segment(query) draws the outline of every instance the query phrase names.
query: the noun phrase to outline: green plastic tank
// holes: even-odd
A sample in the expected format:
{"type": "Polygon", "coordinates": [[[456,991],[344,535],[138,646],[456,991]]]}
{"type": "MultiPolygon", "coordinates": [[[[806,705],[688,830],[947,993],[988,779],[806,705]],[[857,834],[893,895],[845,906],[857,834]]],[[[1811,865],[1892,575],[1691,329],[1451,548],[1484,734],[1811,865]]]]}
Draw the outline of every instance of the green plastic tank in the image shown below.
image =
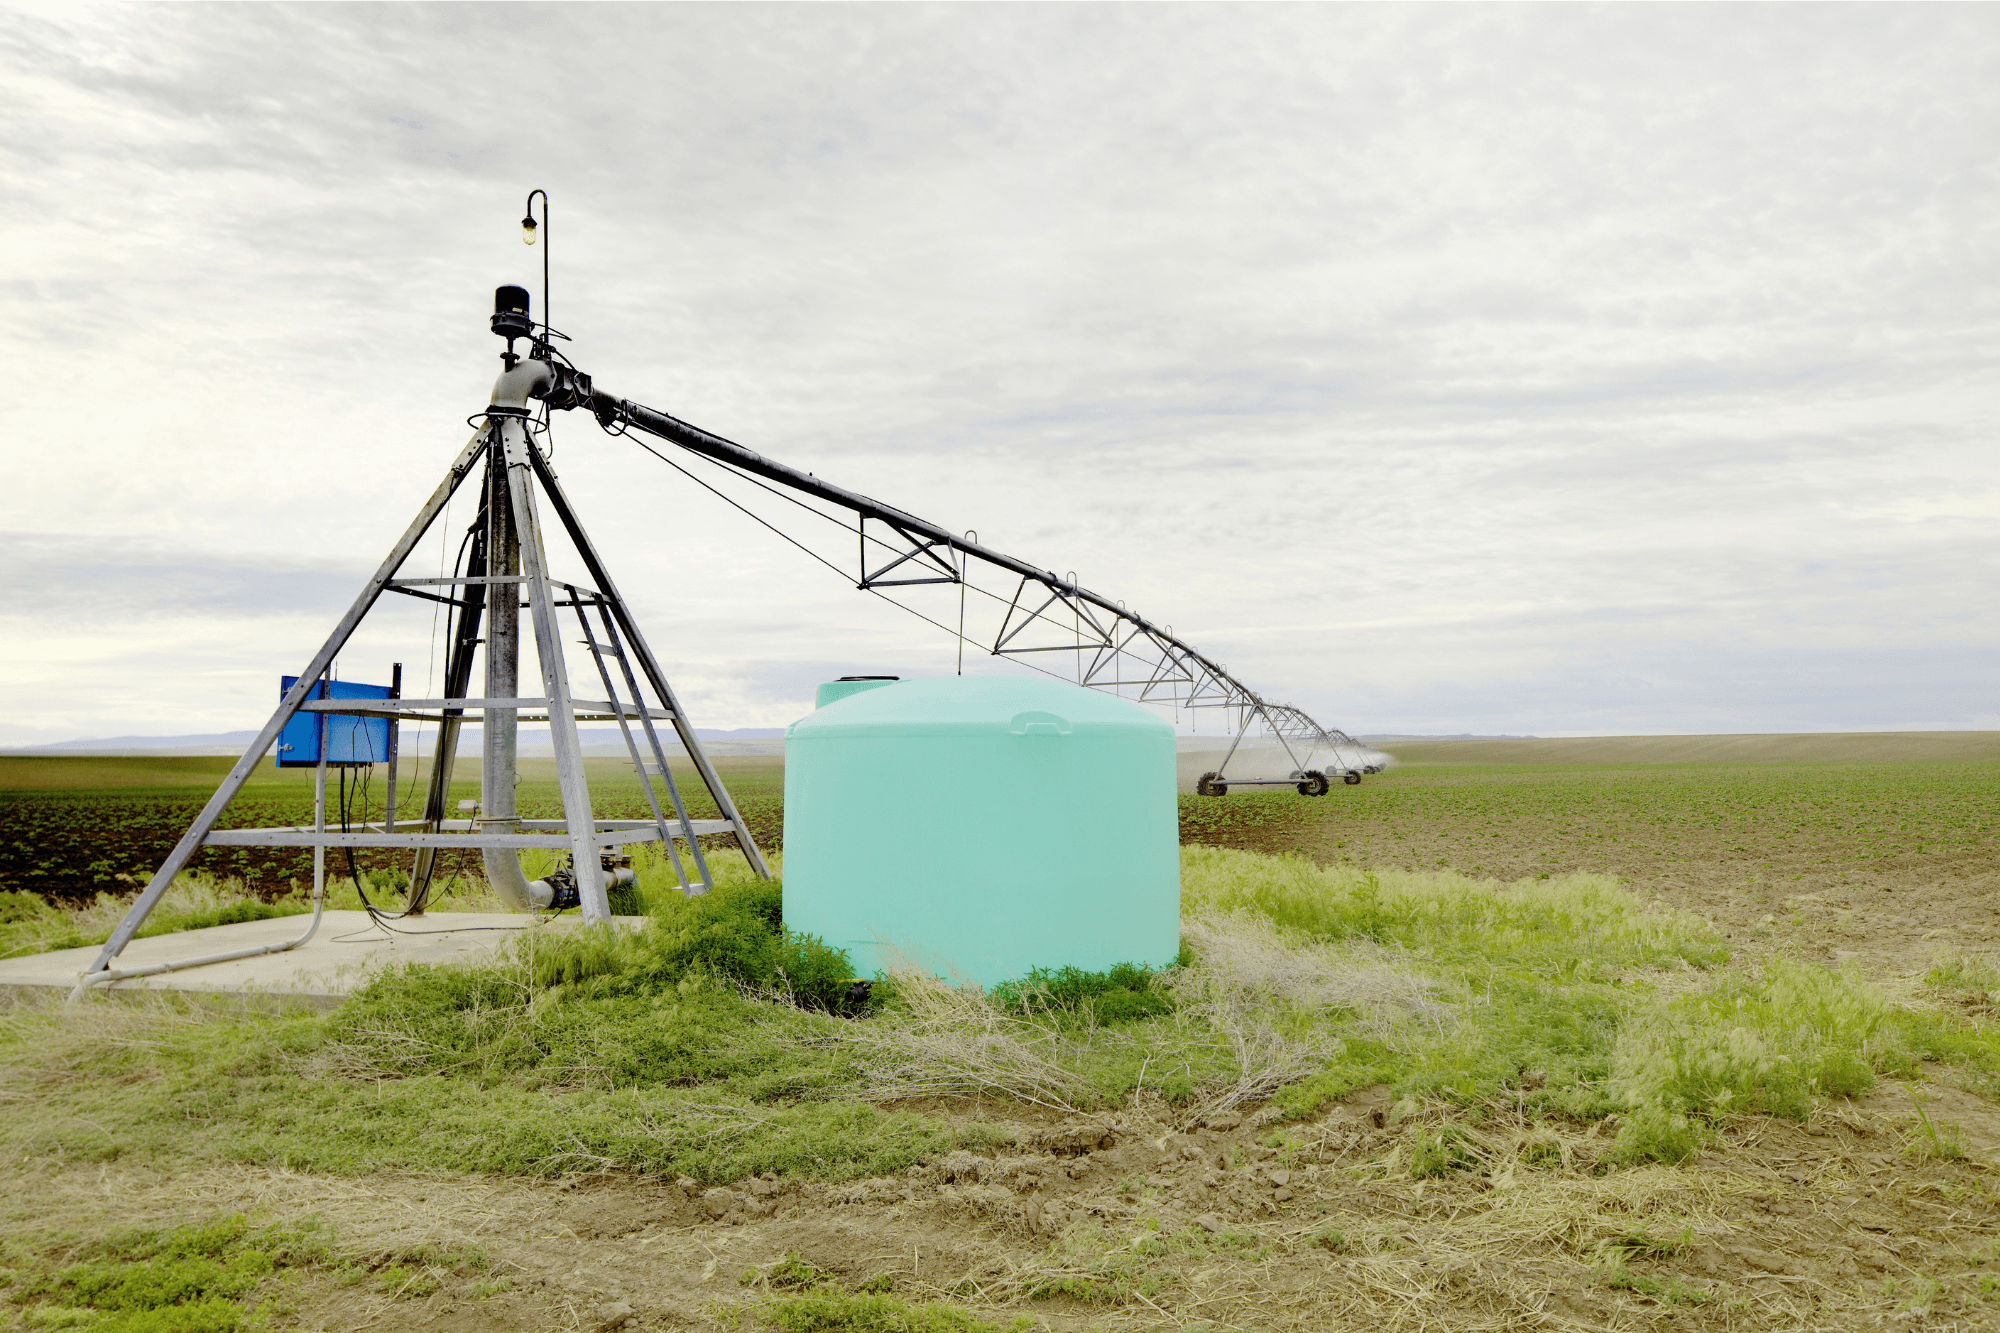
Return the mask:
{"type": "Polygon", "coordinates": [[[1005,677],[944,677],[839,683],[821,695],[822,706],[786,731],[783,908],[786,925],[846,950],[862,978],[889,967],[896,954],[943,977],[989,987],[1035,968],[1101,970],[1122,962],[1166,966],[1178,953],[1180,897],[1175,738],[1171,725],[1137,704],[1061,681],[1005,677]]]}

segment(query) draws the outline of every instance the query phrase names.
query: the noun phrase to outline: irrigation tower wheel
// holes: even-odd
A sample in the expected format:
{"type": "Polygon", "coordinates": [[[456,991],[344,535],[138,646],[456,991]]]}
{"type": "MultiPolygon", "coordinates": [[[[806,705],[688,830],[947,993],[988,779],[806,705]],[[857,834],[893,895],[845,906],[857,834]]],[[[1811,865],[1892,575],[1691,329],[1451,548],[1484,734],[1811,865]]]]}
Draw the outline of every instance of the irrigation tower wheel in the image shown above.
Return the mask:
{"type": "Polygon", "coordinates": [[[1361,773],[1350,771],[1344,775],[1343,781],[1349,785],[1359,785],[1362,780],[1361,773]]]}
{"type": "Polygon", "coordinates": [[[1218,771],[1211,771],[1203,774],[1198,781],[1196,789],[1199,795],[1218,797],[1225,795],[1227,791],[1227,784],[1223,779],[1222,773],[1218,771]]]}
{"type": "Polygon", "coordinates": [[[1324,773],[1317,771],[1307,771],[1299,775],[1303,780],[1297,784],[1297,790],[1302,796],[1315,797],[1325,796],[1330,789],[1330,782],[1324,773]]]}

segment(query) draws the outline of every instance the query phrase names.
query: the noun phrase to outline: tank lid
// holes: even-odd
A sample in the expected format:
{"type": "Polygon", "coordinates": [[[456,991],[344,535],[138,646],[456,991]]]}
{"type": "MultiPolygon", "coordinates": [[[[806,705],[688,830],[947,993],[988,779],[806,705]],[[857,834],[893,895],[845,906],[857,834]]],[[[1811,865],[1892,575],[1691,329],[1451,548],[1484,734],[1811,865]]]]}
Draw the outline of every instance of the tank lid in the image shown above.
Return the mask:
{"type": "MultiPolygon", "coordinates": [[[[1057,680],[1005,676],[921,677],[899,682],[853,683],[867,690],[866,696],[843,699],[836,707],[825,707],[794,724],[793,734],[959,734],[989,731],[1010,732],[1025,736],[1133,728],[1173,734],[1169,722],[1136,703],[1100,691],[1057,680]]],[[[830,704],[829,685],[821,687],[821,705],[830,704]]]]}
{"type": "Polygon", "coordinates": [[[839,677],[836,681],[823,683],[816,690],[815,708],[823,707],[830,703],[857,693],[878,688],[897,682],[900,678],[892,675],[859,675],[839,677]]]}

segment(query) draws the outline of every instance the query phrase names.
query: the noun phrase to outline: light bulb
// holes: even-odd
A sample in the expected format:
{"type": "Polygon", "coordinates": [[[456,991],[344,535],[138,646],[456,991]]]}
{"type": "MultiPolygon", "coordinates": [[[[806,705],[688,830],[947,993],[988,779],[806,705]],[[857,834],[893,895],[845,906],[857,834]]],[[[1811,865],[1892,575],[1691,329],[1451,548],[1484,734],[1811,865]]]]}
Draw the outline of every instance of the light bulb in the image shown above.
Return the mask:
{"type": "Polygon", "coordinates": [[[537,223],[530,214],[522,219],[522,238],[525,245],[531,246],[535,243],[537,230],[537,223]]]}

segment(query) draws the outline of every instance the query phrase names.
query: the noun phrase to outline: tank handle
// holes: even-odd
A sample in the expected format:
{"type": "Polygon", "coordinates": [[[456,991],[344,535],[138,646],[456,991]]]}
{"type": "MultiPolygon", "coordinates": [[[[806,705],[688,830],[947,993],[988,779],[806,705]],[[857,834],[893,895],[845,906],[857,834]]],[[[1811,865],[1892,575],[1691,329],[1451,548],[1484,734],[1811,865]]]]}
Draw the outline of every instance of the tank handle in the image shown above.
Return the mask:
{"type": "Polygon", "coordinates": [[[1033,710],[1017,713],[1010,721],[1010,731],[1017,735],[1067,735],[1073,732],[1072,724],[1066,719],[1056,714],[1044,711],[1033,710]]]}

